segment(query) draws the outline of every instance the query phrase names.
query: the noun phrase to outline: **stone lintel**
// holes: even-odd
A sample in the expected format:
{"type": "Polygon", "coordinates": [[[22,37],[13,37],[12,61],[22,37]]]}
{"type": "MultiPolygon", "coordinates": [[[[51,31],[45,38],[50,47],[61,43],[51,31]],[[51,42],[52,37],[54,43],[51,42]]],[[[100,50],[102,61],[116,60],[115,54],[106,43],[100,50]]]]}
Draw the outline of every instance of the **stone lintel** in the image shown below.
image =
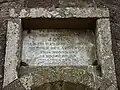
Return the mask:
{"type": "Polygon", "coordinates": [[[19,10],[19,12],[15,9],[13,9],[13,8],[9,10],[9,16],[12,18],[16,18],[14,17],[21,18],[27,18],[25,17],[30,18],[37,18],[41,17],[50,18],[74,18],[72,17],[77,18],[98,18],[109,17],[109,10],[106,8],[93,8],[95,7],[87,8],[76,8],[68,7],[66,8],[47,8],[49,9],[43,8],[32,8],[30,9],[26,8],[28,9],[23,9],[19,10]]]}

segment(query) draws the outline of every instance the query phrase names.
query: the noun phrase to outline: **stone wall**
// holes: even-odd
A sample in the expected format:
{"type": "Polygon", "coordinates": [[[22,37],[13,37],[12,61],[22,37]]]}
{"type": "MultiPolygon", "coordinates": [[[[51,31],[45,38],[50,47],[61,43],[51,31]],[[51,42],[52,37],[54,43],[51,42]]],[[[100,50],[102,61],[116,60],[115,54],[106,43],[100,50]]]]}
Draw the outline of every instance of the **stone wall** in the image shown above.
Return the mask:
{"type": "Polygon", "coordinates": [[[14,8],[18,8],[19,11],[19,8],[28,7],[26,8],[41,7],[68,7],[66,6],[73,7],[92,7],[90,6],[97,7],[108,7],[110,11],[111,28],[112,32],[113,49],[114,56],[115,58],[116,70],[118,82],[118,87],[120,87],[120,64],[119,66],[120,62],[120,54],[119,56],[120,52],[119,53],[120,49],[120,25],[119,27],[120,23],[120,17],[119,19],[120,15],[119,13],[120,5],[120,0],[0,0],[0,90],[2,89],[3,73],[4,57],[5,53],[6,41],[6,29],[7,31],[6,26],[7,20],[9,19],[8,14],[8,9],[12,7],[14,8]]]}

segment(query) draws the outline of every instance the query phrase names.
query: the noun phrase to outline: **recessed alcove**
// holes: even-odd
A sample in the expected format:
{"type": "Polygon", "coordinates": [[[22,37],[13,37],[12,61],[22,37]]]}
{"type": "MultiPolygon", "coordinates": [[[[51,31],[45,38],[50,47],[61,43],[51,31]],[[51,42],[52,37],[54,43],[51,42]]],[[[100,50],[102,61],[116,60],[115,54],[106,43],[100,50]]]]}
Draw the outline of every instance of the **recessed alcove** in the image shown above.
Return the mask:
{"type": "Polygon", "coordinates": [[[30,66],[80,66],[84,65],[86,66],[91,65],[95,62],[96,58],[96,43],[95,39],[96,37],[95,35],[96,19],[93,19],[89,18],[87,19],[77,18],[36,18],[24,18],[26,19],[22,19],[23,33],[22,37],[23,41],[22,48],[22,61],[30,66]]]}

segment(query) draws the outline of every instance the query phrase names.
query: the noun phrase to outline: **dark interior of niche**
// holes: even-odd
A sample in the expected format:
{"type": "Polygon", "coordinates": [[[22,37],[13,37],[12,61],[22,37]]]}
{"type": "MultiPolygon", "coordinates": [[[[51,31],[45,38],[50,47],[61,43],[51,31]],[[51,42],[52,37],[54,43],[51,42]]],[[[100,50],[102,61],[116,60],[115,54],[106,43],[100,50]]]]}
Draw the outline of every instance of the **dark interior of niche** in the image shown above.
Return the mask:
{"type": "Polygon", "coordinates": [[[22,22],[23,30],[36,29],[79,29],[84,30],[86,29],[95,30],[96,26],[96,18],[22,18],[22,22]]]}

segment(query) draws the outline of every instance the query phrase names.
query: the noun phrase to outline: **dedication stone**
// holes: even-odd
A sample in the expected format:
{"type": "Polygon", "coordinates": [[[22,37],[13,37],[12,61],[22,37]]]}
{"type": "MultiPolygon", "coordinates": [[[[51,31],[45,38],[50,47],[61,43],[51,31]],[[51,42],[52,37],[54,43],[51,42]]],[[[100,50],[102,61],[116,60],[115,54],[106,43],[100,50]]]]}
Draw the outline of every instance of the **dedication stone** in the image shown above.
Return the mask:
{"type": "Polygon", "coordinates": [[[22,61],[26,63],[31,66],[68,66],[74,66],[87,65],[85,66],[92,64],[95,59],[96,55],[94,35],[95,34],[91,31],[93,30],[77,30],[59,29],[41,29],[37,30],[32,30],[28,32],[28,30],[24,30],[23,33],[23,40],[22,57],[22,61]]]}

